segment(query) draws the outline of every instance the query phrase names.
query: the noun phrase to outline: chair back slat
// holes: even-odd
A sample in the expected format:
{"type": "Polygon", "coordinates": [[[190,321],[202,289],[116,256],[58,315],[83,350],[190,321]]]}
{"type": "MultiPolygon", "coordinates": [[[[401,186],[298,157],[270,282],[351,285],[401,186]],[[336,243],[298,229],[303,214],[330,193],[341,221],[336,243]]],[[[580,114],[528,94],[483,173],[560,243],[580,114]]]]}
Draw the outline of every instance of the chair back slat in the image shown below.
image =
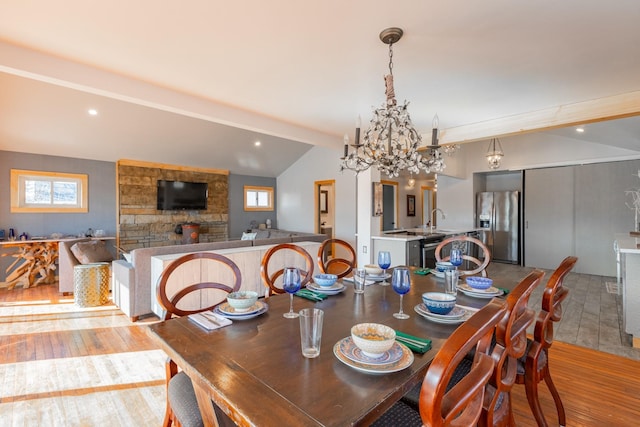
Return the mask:
{"type": "Polygon", "coordinates": [[[318,251],[317,261],[319,269],[321,273],[336,274],[338,278],[342,278],[350,274],[357,264],[355,249],[346,241],[339,239],[328,239],[323,241],[318,251]],[[326,258],[326,253],[330,248],[333,255],[331,258],[326,258]],[[341,253],[346,252],[346,258],[337,256],[338,251],[341,253]]]}
{"type": "Polygon", "coordinates": [[[516,379],[517,371],[517,359],[524,355],[527,347],[526,329],[533,323],[535,312],[527,306],[531,295],[539,285],[545,273],[541,270],[534,270],[522,280],[509,294],[506,299],[508,311],[496,327],[494,348],[492,349],[491,354],[496,365],[488,386],[480,426],[509,426],[515,424],[511,407],[510,392],[516,379]]]}
{"type": "Polygon", "coordinates": [[[472,263],[476,267],[468,270],[457,268],[461,275],[470,276],[480,274],[485,277],[487,276],[486,269],[491,260],[491,253],[488,247],[483,242],[476,238],[469,236],[452,236],[439,243],[435,250],[435,257],[437,261],[449,261],[450,256],[442,257],[442,249],[448,246],[452,247],[467,246],[470,244],[477,246],[481,252],[479,258],[474,257],[470,253],[463,251],[462,258],[472,263]]]}
{"type": "Polygon", "coordinates": [[[263,283],[268,289],[268,296],[276,294],[281,294],[285,292],[283,288],[277,285],[282,281],[277,280],[283,275],[285,267],[299,267],[301,276],[301,287],[304,288],[312,280],[314,272],[314,261],[312,257],[303,247],[290,243],[282,243],[274,246],[267,250],[261,262],[260,272],[263,283]],[[279,263],[282,267],[273,269],[273,264],[279,263]]]}
{"type": "MultiPolygon", "coordinates": [[[[174,316],[183,316],[213,309],[225,300],[226,294],[240,290],[242,279],[240,270],[232,260],[222,255],[208,252],[198,252],[184,255],[178,258],[166,267],[159,277],[156,294],[158,301],[165,311],[164,321],[174,316]],[[231,284],[210,281],[204,282],[197,282],[186,284],[188,274],[178,277],[178,271],[184,271],[185,264],[197,261],[202,260],[213,263],[226,271],[218,271],[219,276],[228,276],[232,277],[231,284]],[[210,289],[217,291],[215,296],[210,298],[202,292],[210,289]],[[189,308],[178,306],[182,302],[187,302],[191,304],[189,308]],[[174,291],[169,294],[169,284],[174,291]],[[178,290],[174,289],[177,282],[178,290]]],[[[202,266],[196,270],[198,278],[203,270],[202,266]]]]}

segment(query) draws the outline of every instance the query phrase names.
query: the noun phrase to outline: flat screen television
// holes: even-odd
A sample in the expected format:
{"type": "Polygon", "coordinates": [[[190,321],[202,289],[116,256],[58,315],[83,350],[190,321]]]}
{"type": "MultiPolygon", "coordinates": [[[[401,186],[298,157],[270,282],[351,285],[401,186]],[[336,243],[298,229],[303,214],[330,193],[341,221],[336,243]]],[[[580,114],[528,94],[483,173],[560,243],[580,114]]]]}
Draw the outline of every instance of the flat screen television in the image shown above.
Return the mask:
{"type": "Polygon", "coordinates": [[[157,210],[207,210],[207,205],[208,185],[206,183],[175,181],[157,180],[157,210]]]}

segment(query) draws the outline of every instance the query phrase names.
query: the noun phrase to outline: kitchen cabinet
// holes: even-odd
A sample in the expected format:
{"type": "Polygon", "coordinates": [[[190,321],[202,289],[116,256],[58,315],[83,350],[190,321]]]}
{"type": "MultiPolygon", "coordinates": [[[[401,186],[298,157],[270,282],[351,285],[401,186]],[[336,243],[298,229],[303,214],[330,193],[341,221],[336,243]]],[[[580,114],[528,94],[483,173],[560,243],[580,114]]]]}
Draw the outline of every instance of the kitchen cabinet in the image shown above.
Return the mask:
{"type": "Polygon", "coordinates": [[[377,265],[377,260],[378,252],[383,251],[389,251],[391,255],[391,265],[392,267],[405,265],[419,267],[421,266],[421,239],[418,237],[410,240],[406,239],[381,239],[377,238],[373,239],[373,245],[374,251],[372,254],[372,263],[377,265]]]}
{"type": "Polygon", "coordinates": [[[613,235],[622,230],[634,230],[634,212],[626,205],[631,201],[625,191],[638,186],[638,173],[640,161],[635,160],[529,170],[525,171],[524,234],[524,266],[554,270],[565,257],[571,255],[578,257],[579,261],[573,271],[577,273],[605,276],[616,276],[616,260],[613,248],[613,235]]]}
{"type": "Polygon", "coordinates": [[[565,257],[574,254],[574,167],[559,167],[542,169],[526,170],[525,177],[524,229],[525,266],[554,270],[565,257]]]}
{"type": "Polygon", "coordinates": [[[414,240],[406,242],[406,266],[421,267],[421,240],[414,240]]]}
{"type": "Polygon", "coordinates": [[[632,335],[632,345],[636,348],[640,348],[640,311],[636,310],[640,303],[640,238],[633,237],[626,234],[615,234],[616,247],[621,260],[621,278],[622,310],[623,330],[628,334],[632,335]]]}

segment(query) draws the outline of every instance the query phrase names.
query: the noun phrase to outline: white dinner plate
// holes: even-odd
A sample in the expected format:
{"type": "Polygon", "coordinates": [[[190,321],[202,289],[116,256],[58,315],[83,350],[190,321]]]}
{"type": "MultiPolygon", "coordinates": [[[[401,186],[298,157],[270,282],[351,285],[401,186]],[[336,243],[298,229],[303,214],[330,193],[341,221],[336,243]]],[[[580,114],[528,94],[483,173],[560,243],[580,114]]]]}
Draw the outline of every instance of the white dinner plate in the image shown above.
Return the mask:
{"type": "Polygon", "coordinates": [[[419,304],[421,310],[427,313],[431,316],[444,319],[458,319],[462,317],[466,314],[466,310],[463,308],[457,305],[447,314],[440,314],[434,313],[429,310],[424,303],[419,304]]]}
{"type": "Polygon", "coordinates": [[[493,287],[493,286],[485,290],[481,290],[472,288],[465,283],[458,285],[458,290],[468,296],[479,298],[490,299],[499,296],[503,295],[503,291],[497,288],[493,287]]]}
{"type": "Polygon", "coordinates": [[[245,320],[254,318],[263,314],[268,311],[268,304],[263,302],[257,301],[261,304],[261,308],[257,311],[252,312],[248,313],[246,312],[232,315],[225,312],[221,311],[219,306],[214,309],[214,312],[219,315],[233,320],[245,320]]]}
{"type": "Polygon", "coordinates": [[[326,295],[334,295],[343,292],[346,288],[346,286],[340,282],[335,282],[332,286],[328,287],[323,287],[316,284],[312,283],[307,284],[307,288],[313,291],[325,294],[326,295]]]}
{"type": "Polygon", "coordinates": [[[414,356],[410,349],[400,343],[395,343],[402,349],[402,355],[400,359],[392,363],[379,365],[357,362],[348,358],[340,349],[341,340],[336,343],[333,348],[334,354],[339,361],[352,368],[365,373],[378,374],[383,374],[396,372],[407,368],[414,362],[414,356]]]}
{"type": "Polygon", "coordinates": [[[387,273],[387,274],[376,275],[366,274],[365,278],[368,280],[371,280],[375,282],[383,281],[388,279],[391,278],[391,274],[387,273]]]}
{"type": "Polygon", "coordinates": [[[256,303],[246,311],[237,311],[227,302],[223,302],[215,308],[222,314],[226,317],[233,318],[240,316],[251,315],[259,312],[263,310],[267,303],[260,301],[256,301],[256,303]]]}
{"type": "Polygon", "coordinates": [[[414,307],[414,311],[423,317],[435,323],[448,324],[460,324],[469,319],[475,312],[473,311],[464,309],[465,313],[462,317],[458,318],[449,319],[447,318],[437,317],[427,310],[419,307],[424,304],[419,304],[414,307]]]}
{"type": "Polygon", "coordinates": [[[444,272],[437,271],[436,269],[432,269],[431,271],[433,275],[439,278],[444,278],[444,272]]]}
{"type": "Polygon", "coordinates": [[[347,337],[339,341],[341,353],[350,359],[355,362],[376,365],[389,365],[398,361],[403,357],[403,351],[399,344],[394,342],[394,344],[391,349],[382,353],[380,357],[374,358],[364,355],[359,347],[357,347],[353,341],[352,337],[347,337]]]}

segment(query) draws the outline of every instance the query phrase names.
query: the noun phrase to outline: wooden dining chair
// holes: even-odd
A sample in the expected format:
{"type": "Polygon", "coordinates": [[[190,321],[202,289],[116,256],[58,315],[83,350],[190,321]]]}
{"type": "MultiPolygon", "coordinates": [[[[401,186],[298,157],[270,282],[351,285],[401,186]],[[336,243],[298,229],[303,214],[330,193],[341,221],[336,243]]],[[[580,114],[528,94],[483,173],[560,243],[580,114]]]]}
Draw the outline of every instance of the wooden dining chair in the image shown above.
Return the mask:
{"type": "Polygon", "coordinates": [[[328,239],[323,241],[318,251],[317,262],[321,273],[336,274],[338,278],[342,278],[350,274],[357,264],[356,254],[354,248],[346,241],[339,239],[328,239]],[[334,256],[330,258],[325,258],[325,255],[330,247],[334,256]],[[345,258],[337,257],[337,253],[341,254],[346,253],[345,258]]]}
{"type": "Polygon", "coordinates": [[[263,283],[268,289],[268,296],[276,294],[281,294],[285,292],[278,284],[282,282],[277,280],[283,275],[284,267],[297,266],[300,268],[301,278],[301,287],[305,287],[313,279],[314,265],[314,261],[311,255],[303,248],[297,245],[290,243],[282,243],[274,246],[267,250],[261,261],[260,272],[263,283]],[[282,256],[277,262],[271,259],[275,256],[282,256]],[[271,265],[278,263],[278,268],[271,265]],[[304,267],[299,266],[304,265],[304,267]]]}
{"type": "Polygon", "coordinates": [[[518,359],[524,355],[527,347],[527,329],[534,320],[535,312],[527,306],[532,293],[539,285],[545,273],[541,270],[534,270],[521,281],[506,297],[507,312],[496,328],[492,344],[491,355],[496,364],[493,374],[487,386],[482,413],[478,426],[515,426],[512,409],[510,392],[516,380],[518,359]]]}
{"type": "Polygon", "coordinates": [[[401,400],[396,403],[372,425],[380,427],[394,425],[411,426],[475,426],[481,414],[486,387],[494,370],[495,363],[489,354],[493,334],[496,326],[503,318],[507,312],[505,301],[494,299],[457,328],[445,342],[432,361],[421,386],[418,409],[401,400]],[[472,349],[476,350],[473,358],[469,359],[465,357],[472,349]],[[469,367],[463,370],[457,369],[461,363],[469,367]],[[459,378],[453,376],[462,373],[459,378]]]}
{"type": "Polygon", "coordinates": [[[561,320],[562,314],[562,303],[568,294],[568,290],[563,287],[563,282],[568,273],[573,269],[578,259],[577,257],[570,256],[564,259],[548,280],[542,296],[542,306],[535,323],[533,338],[528,340],[526,354],[518,360],[518,369],[516,379],[516,384],[524,384],[528,403],[539,426],[547,426],[538,395],[538,384],[544,380],[554,400],[560,426],[566,426],[565,411],[559,393],[552,380],[549,367],[549,359],[548,352],[553,342],[553,324],[561,320]]]}
{"type": "MultiPolygon", "coordinates": [[[[157,290],[157,297],[158,301],[166,311],[164,320],[210,310],[225,301],[227,293],[238,291],[241,286],[242,279],[240,270],[232,260],[222,255],[206,252],[185,254],[171,263],[160,275],[157,290]],[[215,268],[221,269],[215,272],[221,277],[230,278],[229,285],[217,282],[210,282],[183,284],[183,278],[188,276],[185,272],[185,264],[195,262],[199,260],[209,263],[216,262],[215,268]]],[[[175,362],[169,358],[165,363],[166,383],[166,407],[163,427],[173,426],[182,427],[203,425],[202,418],[191,379],[182,371],[178,372],[178,368],[175,362]]],[[[204,267],[199,265],[198,272],[204,267]]]]}
{"type": "Polygon", "coordinates": [[[436,261],[449,261],[449,256],[442,256],[442,250],[446,247],[453,248],[458,247],[462,249],[462,255],[463,259],[474,264],[475,268],[466,270],[458,268],[459,274],[469,276],[480,274],[485,277],[487,276],[486,269],[491,260],[491,253],[489,249],[483,242],[476,238],[462,235],[460,236],[453,236],[445,239],[439,243],[435,250],[435,255],[436,261]],[[476,251],[466,249],[470,245],[476,245],[479,251],[479,257],[475,257],[471,254],[476,251]]]}

